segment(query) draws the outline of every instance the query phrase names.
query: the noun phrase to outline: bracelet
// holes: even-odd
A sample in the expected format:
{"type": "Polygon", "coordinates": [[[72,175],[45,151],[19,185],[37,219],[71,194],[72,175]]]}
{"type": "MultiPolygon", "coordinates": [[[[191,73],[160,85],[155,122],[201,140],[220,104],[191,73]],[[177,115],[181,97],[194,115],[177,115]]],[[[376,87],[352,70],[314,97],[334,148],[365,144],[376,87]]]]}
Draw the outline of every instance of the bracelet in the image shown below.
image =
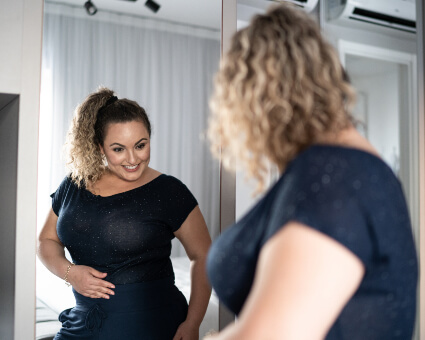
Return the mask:
{"type": "Polygon", "coordinates": [[[68,275],[71,268],[71,267],[75,265],[75,263],[72,263],[68,265],[65,276],[64,277],[65,284],[69,287],[71,285],[68,280],[68,275]]]}

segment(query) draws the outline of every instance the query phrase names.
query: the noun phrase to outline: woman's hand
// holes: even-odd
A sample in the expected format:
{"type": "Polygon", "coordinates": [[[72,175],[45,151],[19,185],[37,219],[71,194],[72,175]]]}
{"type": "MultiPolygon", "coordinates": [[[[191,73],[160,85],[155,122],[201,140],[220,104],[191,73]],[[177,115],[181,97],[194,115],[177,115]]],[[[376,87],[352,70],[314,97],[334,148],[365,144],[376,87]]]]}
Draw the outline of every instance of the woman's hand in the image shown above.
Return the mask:
{"type": "MultiPolygon", "coordinates": [[[[65,258],[64,246],[59,239],[56,228],[58,218],[51,207],[46,220],[46,221],[39,235],[38,256],[45,266],[54,274],[60,278],[63,278],[67,268],[71,263],[65,258]]],[[[112,284],[104,280],[107,275],[87,266],[77,265],[70,267],[67,277],[68,281],[74,288],[77,292],[84,296],[92,298],[104,298],[109,299],[109,295],[114,295],[114,291],[110,290],[116,287],[112,284]]]]}
{"type": "Polygon", "coordinates": [[[188,322],[189,321],[185,321],[179,326],[174,337],[173,336],[173,340],[198,340],[199,338],[199,326],[193,325],[188,322]]]}
{"type": "Polygon", "coordinates": [[[116,287],[111,283],[103,279],[108,275],[105,273],[103,273],[91,267],[86,266],[82,265],[74,265],[70,270],[68,276],[68,280],[69,282],[77,292],[84,296],[92,298],[102,298],[109,299],[109,295],[114,295],[114,291],[112,289],[116,287]]]}

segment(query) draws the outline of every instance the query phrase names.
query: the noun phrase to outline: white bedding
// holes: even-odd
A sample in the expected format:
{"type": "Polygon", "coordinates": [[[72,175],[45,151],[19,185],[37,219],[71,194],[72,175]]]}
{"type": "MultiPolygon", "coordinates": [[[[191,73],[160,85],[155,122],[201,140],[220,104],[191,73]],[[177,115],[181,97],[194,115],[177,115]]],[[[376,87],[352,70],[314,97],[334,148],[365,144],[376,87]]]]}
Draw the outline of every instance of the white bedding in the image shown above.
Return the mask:
{"type": "MultiPolygon", "coordinates": [[[[175,282],[176,286],[180,289],[185,296],[187,301],[189,301],[190,293],[190,260],[186,256],[173,258],[172,259],[175,276],[175,282]]],[[[213,291],[206,314],[200,328],[200,339],[202,339],[205,334],[210,331],[218,331],[218,298],[213,291]]]]}
{"type": "MultiPolygon", "coordinates": [[[[62,280],[50,273],[37,258],[37,297],[54,311],[59,314],[63,310],[74,306],[75,302],[71,288],[67,287],[62,280]]],[[[185,296],[188,302],[190,297],[190,260],[185,256],[172,258],[175,275],[175,283],[185,296]]],[[[200,328],[200,340],[208,332],[212,330],[217,331],[218,329],[218,300],[214,292],[213,293],[205,316],[200,328]]]]}

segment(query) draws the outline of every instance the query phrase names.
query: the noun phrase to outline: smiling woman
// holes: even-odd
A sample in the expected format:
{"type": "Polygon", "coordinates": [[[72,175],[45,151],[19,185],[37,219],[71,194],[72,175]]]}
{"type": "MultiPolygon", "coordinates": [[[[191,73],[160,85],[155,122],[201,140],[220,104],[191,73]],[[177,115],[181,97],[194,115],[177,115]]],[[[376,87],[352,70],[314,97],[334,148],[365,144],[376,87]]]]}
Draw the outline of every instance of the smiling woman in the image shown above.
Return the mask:
{"type": "Polygon", "coordinates": [[[39,257],[50,271],[72,286],[77,306],[65,310],[58,316],[63,326],[54,339],[130,339],[173,339],[196,340],[199,335],[199,328],[206,311],[211,292],[205,273],[205,257],[211,241],[206,225],[195,198],[184,184],[174,177],[165,175],[149,167],[150,153],[150,123],[146,112],[136,102],[115,97],[112,91],[102,88],[92,94],[79,106],[68,136],[68,148],[70,173],[52,196],[52,208],[39,237],[39,257]],[[176,236],[183,245],[192,264],[191,292],[189,307],[184,296],[174,284],[174,273],[170,258],[171,250],[171,241],[176,236]],[[64,250],[65,246],[69,251],[73,262],[67,260],[64,250]]]}
{"type": "Polygon", "coordinates": [[[144,124],[138,121],[131,121],[133,122],[111,124],[108,128],[104,143],[100,146],[101,152],[105,158],[109,171],[113,177],[117,177],[132,184],[137,186],[143,182],[147,175],[150,156],[150,135],[144,124]]]}
{"type": "Polygon", "coordinates": [[[85,184],[93,193],[121,190],[125,191],[144,184],[148,181],[152,170],[148,167],[150,159],[150,148],[151,126],[149,119],[144,109],[135,102],[127,99],[118,99],[111,91],[102,87],[98,92],[91,94],[77,110],[78,114],[74,119],[67,141],[68,150],[68,165],[73,180],[79,185],[85,184]],[[118,183],[114,184],[118,179],[118,183]]]}

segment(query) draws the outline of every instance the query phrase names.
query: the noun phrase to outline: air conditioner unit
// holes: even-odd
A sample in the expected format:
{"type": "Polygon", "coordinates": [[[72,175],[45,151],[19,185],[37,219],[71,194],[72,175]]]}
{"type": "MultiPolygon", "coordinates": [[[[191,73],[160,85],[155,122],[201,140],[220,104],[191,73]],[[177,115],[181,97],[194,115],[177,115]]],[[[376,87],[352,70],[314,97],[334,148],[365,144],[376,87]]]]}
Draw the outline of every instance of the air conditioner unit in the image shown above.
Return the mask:
{"type": "Polygon", "coordinates": [[[279,2],[289,2],[297,5],[304,9],[305,11],[310,12],[316,7],[319,1],[320,0],[272,0],[270,1],[279,2]]]}
{"type": "Polygon", "coordinates": [[[357,21],[370,23],[394,29],[410,32],[416,32],[416,11],[415,0],[327,0],[328,12],[328,16],[329,20],[341,20],[347,22],[357,21]]]}

